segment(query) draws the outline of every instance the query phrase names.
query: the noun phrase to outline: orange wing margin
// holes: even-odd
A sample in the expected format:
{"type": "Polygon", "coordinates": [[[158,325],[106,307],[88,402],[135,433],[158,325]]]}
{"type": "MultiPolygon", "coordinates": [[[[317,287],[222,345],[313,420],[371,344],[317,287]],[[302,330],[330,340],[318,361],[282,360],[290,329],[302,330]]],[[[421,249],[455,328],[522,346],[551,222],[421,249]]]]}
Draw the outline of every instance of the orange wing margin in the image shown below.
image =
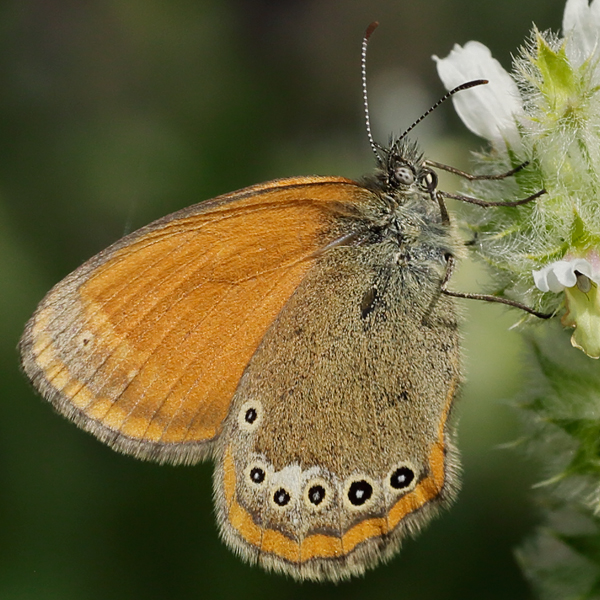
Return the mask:
{"type": "Polygon", "coordinates": [[[203,458],[211,448],[209,442],[217,437],[242,373],[265,333],[314,262],[316,252],[339,236],[334,227],[339,206],[355,204],[371,193],[349,179],[312,177],[280,180],[242,190],[177,212],[127,236],[83,265],[49,292],[28,324],[21,345],[24,368],[42,394],[54,403],[58,410],[115,448],[141,457],[188,463],[203,458]]]}

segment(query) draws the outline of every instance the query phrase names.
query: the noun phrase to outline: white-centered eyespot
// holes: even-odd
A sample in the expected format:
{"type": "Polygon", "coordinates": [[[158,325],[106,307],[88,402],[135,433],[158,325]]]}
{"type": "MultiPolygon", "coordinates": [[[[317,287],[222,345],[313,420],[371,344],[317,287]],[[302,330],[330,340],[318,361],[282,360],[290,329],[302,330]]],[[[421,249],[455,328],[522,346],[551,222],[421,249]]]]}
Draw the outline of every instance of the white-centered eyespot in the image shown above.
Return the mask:
{"type": "Polygon", "coordinates": [[[270,468],[263,462],[259,460],[254,460],[249,462],[244,471],[244,480],[251,489],[256,489],[261,488],[268,484],[270,479],[270,468]]]}
{"type": "Polygon", "coordinates": [[[240,428],[245,431],[254,431],[259,427],[263,414],[263,410],[261,402],[254,399],[244,403],[238,413],[238,424],[240,428]]]}
{"type": "Polygon", "coordinates": [[[359,475],[354,475],[347,480],[344,490],[344,504],[354,510],[369,508],[372,506],[378,494],[378,490],[375,483],[370,477],[359,475]]]}
{"type": "Polygon", "coordinates": [[[315,478],[308,481],[305,485],[303,495],[305,505],[312,511],[321,511],[327,508],[333,500],[334,492],[332,487],[329,482],[322,478],[315,478]]]}
{"type": "Polygon", "coordinates": [[[269,495],[269,499],[271,506],[278,510],[286,509],[290,506],[292,499],[291,491],[284,486],[278,486],[271,490],[269,495]]]}
{"type": "Polygon", "coordinates": [[[388,488],[394,493],[400,492],[404,493],[412,490],[416,486],[418,473],[412,464],[407,462],[405,463],[400,463],[391,469],[386,480],[388,488]]]}

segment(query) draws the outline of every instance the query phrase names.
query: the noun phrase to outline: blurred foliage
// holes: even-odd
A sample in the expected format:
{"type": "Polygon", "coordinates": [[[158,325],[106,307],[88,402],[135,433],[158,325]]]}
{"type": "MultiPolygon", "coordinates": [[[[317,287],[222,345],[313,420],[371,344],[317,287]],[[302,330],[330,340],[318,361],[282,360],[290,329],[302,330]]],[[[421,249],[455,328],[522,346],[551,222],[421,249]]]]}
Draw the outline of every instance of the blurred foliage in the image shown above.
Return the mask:
{"type": "Polygon", "coordinates": [[[527,379],[528,383],[521,395],[519,405],[527,427],[521,444],[538,465],[540,482],[536,486],[536,500],[544,516],[543,521],[518,550],[517,556],[538,597],[547,600],[591,600],[600,598],[600,451],[600,364],[569,344],[570,330],[563,330],[557,322],[529,333],[528,338],[532,359],[527,379]]]}
{"type": "MultiPolygon", "coordinates": [[[[510,550],[536,521],[528,500],[532,475],[515,454],[495,447],[517,435],[512,414],[501,402],[519,389],[519,338],[507,330],[514,317],[501,307],[466,303],[467,384],[463,395],[460,445],[464,455],[464,486],[456,506],[431,525],[416,542],[408,541],[399,557],[358,580],[340,585],[301,585],[244,565],[218,541],[211,500],[211,465],[162,467],[118,455],[54,414],[33,392],[19,371],[15,347],[25,322],[51,285],[121,235],[167,213],[209,197],[270,178],[315,173],[358,177],[373,167],[363,125],[359,62],[361,35],[372,19],[382,22],[368,54],[375,136],[385,142],[390,131],[401,131],[443,93],[430,56],[447,54],[453,43],[481,39],[506,66],[534,20],[540,29],[559,27],[564,2],[541,0],[484,3],[474,0],[364,0],[342,1],[172,0],[71,1],[15,0],[0,2],[0,263],[2,271],[0,338],[2,415],[0,434],[0,599],[9,600],[247,598],[362,598],[369,594],[392,598],[518,600],[530,595],[510,550]]],[[[466,167],[467,148],[477,149],[480,142],[464,134],[450,106],[444,106],[416,131],[431,158],[466,167]]],[[[478,271],[463,268],[454,285],[477,289],[478,271]]]]}

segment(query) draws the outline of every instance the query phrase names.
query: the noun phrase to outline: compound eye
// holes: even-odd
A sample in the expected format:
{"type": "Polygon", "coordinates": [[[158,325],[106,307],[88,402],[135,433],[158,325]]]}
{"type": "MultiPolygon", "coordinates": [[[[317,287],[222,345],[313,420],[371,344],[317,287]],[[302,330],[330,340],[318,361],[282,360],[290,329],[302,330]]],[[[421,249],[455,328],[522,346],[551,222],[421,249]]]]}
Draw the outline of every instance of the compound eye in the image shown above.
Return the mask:
{"type": "Polygon", "coordinates": [[[395,167],[393,171],[393,178],[395,182],[401,184],[406,185],[410,185],[414,183],[415,179],[415,175],[411,168],[406,165],[402,164],[395,167]]]}
{"type": "Polygon", "coordinates": [[[423,172],[419,178],[419,185],[429,192],[431,192],[435,190],[437,186],[438,181],[437,174],[433,171],[428,170],[423,172]]]}

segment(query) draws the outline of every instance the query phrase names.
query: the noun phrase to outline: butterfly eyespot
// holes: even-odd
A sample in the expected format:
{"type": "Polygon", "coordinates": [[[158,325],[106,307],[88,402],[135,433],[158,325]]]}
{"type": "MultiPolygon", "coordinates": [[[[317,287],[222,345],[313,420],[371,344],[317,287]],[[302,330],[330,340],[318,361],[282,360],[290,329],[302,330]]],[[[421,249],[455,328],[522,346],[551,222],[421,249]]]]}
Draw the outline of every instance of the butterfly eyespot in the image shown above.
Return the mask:
{"type": "Polygon", "coordinates": [[[266,475],[265,471],[259,467],[255,467],[250,470],[249,477],[252,483],[259,485],[263,483],[265,479],[266,475]]]}
{"type": "Polygon", "coordinates": [[[304,496],[304,501],[307,507],[312,510],[322,510],[330,504],[334,494],[328,482],[320,478],[309,481],[305,487],[304,496]]]}
{"type": "Polygon", "coordinates": [[[389,485],[394,490],[406,490],[412,488],[416,478],[414,470],[410,467],[405,465],[401,465],[393,470],[389,477],[389,485]]]}
{"type": "Polygon", "coordinates": [[[437,174],[433,171],[427,170],[420,175],[419,180],[419,185],[427,191],[430,192],[434,191],[436,189],[438,182],[437,174]]]}
{"type": "Polygon", "coordinates": [[[270,479],[272,472],[268,465],[259,459],[251,459],[244,471],[244,480],[252,489],[263,487],[270,479]]]}
{"type": "Polygon", "coordinates": [[[363,508],[369,505],[373,502],[375,495],[374,483],[366,478],[362,478],[360,479],[353,479],[346,488],[345,495],[351,507],[356,508],[363,508]]]}
{"type": "Polygon", "coordinates": [[[395,184],[409,185],[413,184],[415,180],[415,175],[412,169],[408,165],[404,164],[400,164],[395,166],[391,174],[391,178],[395,184]]]}
{"type": "Polygon", "coordinates": [[[94,334],[88,331],[85,331],[80,333],[77,337],[77,338],[76,342],[79,346],[84,347],[88,346],[94,339],[95,338],[94,334]]]}
{"type": "Polygon", "coordinates": [[[241,408],[238,415],[238,423],[241,429],[248,431],[253,431],[258,427],[262,418],[262,404],[256,400],[245,402],[241,408]]]}
{"type": "Polygon", "coordinates": [[[274,493],[272,498],[274,503],[277,507],[282,508],[286,506],[290,503],[291,497],[289,493],[283,488],[278,488],[274,493]]]}
{"type": "Polygon", "coordinates": [[[311,487],[308,491],[308,495],[309,501],[313,504],[317,506],[322,503],[325,498],[326,493],[324,488],[320,485],[316,485],[311,487]]]}

